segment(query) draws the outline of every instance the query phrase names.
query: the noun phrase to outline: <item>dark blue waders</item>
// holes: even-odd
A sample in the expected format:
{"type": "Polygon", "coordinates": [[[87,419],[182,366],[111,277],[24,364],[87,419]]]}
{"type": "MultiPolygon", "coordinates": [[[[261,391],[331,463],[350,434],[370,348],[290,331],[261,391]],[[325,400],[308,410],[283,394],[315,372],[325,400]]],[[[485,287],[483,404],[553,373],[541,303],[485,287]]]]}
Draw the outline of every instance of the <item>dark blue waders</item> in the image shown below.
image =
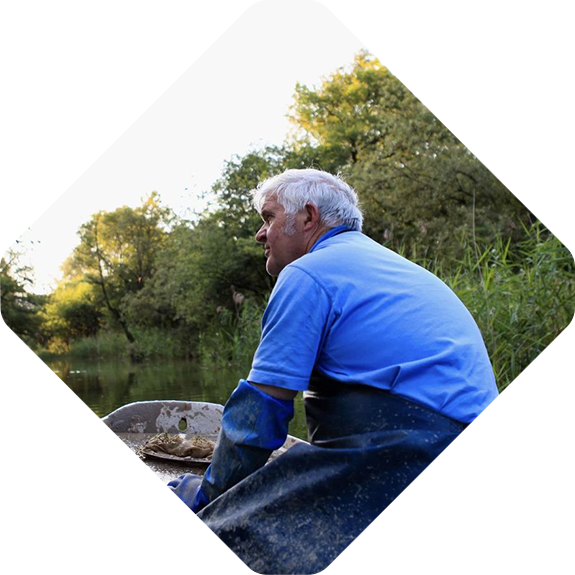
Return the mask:
{"type": "Polygon", "coordinates": [[[310,444],[298,444],[272,462],[246,477],[207,505],[198,515],[253,571],[263,574],[313,574],[324,570],[457,436],[465,425],[385,391],[360,385],[345,385],[314,377],[304,397],[310,444]]]}

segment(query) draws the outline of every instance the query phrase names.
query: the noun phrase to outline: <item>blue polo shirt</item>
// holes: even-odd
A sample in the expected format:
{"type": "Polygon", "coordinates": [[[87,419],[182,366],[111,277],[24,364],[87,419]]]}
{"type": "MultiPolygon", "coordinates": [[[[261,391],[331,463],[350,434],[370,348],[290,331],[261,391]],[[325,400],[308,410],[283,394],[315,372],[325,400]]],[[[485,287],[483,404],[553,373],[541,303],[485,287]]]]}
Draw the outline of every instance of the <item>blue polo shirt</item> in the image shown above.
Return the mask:
{"type": "Polygon", "coordinates": [[[350,231],[341,226],[328,231],[317,241],[309,252],[284,268],[279,275],[262,320],[262,336],[248,377],[249,381],[300,391],[306,391],[313,370],[343,384],[362,384],[385,390],[425,406],[464,423],[472,421],[497,395],[497,388],[483,339],[473,318],[457,296],[436,276],[377,243],[360,232],[350,231]]]}

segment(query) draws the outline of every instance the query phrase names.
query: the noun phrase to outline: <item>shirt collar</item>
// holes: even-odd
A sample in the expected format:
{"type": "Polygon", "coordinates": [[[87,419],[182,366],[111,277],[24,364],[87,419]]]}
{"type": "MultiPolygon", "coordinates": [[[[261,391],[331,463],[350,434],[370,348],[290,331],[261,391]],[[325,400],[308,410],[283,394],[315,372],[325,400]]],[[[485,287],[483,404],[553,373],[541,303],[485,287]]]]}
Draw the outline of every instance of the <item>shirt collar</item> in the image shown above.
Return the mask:
{"type": "Polygon", "coordinates": [[[330,229],[321,236],[316,241],[311,248],[308,253],[313,252],[318,247],[320,243],[334,236],[347,231],[353,231],[350,227],[344,225],[340,225],[330,229]]]}

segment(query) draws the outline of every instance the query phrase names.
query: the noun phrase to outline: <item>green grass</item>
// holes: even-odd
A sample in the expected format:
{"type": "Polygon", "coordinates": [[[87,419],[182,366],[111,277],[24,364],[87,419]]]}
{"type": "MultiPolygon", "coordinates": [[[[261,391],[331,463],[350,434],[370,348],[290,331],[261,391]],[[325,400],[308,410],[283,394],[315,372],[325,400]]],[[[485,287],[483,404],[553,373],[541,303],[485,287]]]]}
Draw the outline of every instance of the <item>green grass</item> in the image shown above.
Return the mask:
{"type": "Polygon", "coordinates": [[[527,238],[510,251],[510,244],[499,239],[493,244],[476,243],[472,239],[466,243],[464,256],[455,269],[445,273],[436,262],[431,270],[444,280],[457,294],[474,317],[481,331],[492,363],[500,392],[544,350],[571,321],[575,312],[575,270],[571,254],[562,244],[539,225],[535,225],[528,232],[527,238]]]}
{"type": "MultiPolygon", "coordinates": [[[[500,391],[509,385],[570,323],[575,312],[575,269],[572,255],[559,241],[540,225],[536,224],[526,232],[525,240],[511,248],[511,244],[500,239],[490,244],[476,240],[471,235],[462,239],[462,257],[459,261],[444,263],[438,254],[434,259],[410,258],[440,277],[461,299],[475,319],[483,336],[489,354],[500,391]]],[[[241,365],[248,371],[260,336],[260,323],[263,309],[251,304],[242,309],[238,317],[227,311],[222,312],[217,326],[201,336],[199,355],[203,363],[210,366],[241,365]]],[[[411,246],[411,253],[418,254],[417,246],[411,246]]]]}
{"type": "Polygon", "coordinates": [[[259,343],[261,332],[261,318],[265,308],[249,300],[245,300],[235,314],[226,309],[221,310],[214,325],[200,335],[198,352],[201,364],[207,367],[222,367],[237,366],[249,371],[254,353],[259,343]]]}
{"type": "Polygon", "coordinates": [[[79,358],[130,358],[138,360],[145,360],[157,358],[182,358],[190,356],[190,348],[177,334],[164,329],[156,328],[149,328],[145,329],[133,328],[133,334],[136,340],[134,343],[129,343],[124,333],[117,331],[101,331],[97,336],[77,339],[70,342],[69,349],[61,354],[79,358]]]}

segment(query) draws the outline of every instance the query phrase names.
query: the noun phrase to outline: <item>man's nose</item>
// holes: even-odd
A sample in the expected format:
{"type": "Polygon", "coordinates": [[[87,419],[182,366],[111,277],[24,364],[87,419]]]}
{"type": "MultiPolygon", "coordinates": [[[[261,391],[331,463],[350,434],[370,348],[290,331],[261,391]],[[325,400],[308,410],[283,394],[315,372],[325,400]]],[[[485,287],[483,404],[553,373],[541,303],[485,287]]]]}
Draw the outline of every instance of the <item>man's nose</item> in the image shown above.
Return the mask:
{"type": "Polygon", "coordinates": [[[264,243],[266,239],[266,227],[265,222],[260,228],[256,234],[255,238],[258,243],[264,243]]]}

